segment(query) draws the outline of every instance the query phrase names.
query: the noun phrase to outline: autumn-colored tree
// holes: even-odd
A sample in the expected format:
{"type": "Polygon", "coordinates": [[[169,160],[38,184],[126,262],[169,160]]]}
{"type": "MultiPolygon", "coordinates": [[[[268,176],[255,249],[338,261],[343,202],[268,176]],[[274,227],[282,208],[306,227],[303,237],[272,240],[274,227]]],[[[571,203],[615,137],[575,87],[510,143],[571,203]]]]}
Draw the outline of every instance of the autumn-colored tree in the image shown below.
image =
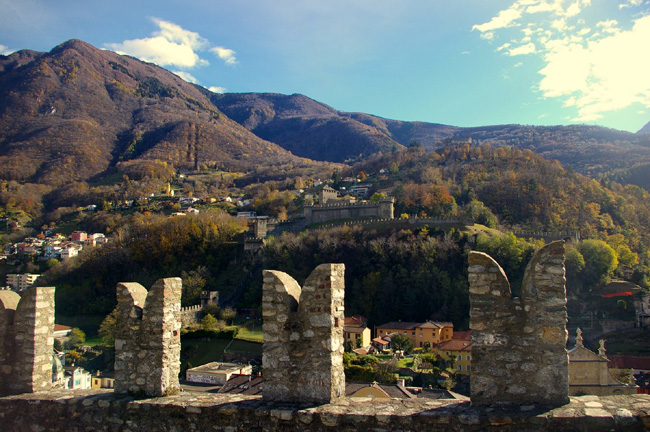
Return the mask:
{"type": "Polygon", "coordinates": [[[581,274],[585,287],[589,289],[595,286],[608,283],[614,271],[618,265],[618,258],[615,250],[605,242],[601,240],[592,239],[588,239],[580,242],[578,250],[584,258],[585,265],[581,274]]]}

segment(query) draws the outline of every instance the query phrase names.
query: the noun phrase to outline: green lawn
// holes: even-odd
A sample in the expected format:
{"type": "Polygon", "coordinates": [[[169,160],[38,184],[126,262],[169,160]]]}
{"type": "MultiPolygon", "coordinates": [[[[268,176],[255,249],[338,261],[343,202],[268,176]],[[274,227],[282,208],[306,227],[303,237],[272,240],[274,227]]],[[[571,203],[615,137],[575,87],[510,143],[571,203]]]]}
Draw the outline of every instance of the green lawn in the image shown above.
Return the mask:
{"type": "Polygon", "coordinates": [[[244,327],[240,327],[236,338],[242,340],[263,343],[263,335],[262,326],[261,325],[251,328],[253,329],[248,329],[244,327]]]}
{"type": "Polygon", "coordinates": [[[91,347],[95,346],[100,345],[103,343],[101,338],[99,335],[95,335],[95,336],[87,338],[85,342],[81,345],[91,346],[91,347]]]}
{"type": "Polygon", "coordinates": [[[413,358],[410,358],[407,357],[400,359],[397,364],[398,368],[399,367],[413,368],[413,364],[414,364],[413,358]]]}

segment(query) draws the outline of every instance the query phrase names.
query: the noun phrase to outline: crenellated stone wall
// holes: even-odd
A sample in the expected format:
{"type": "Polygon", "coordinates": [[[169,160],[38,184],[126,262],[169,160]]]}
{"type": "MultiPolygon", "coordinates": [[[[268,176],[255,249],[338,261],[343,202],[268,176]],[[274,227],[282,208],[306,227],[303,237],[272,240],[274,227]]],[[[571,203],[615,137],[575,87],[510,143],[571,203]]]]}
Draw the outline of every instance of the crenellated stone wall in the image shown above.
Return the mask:
{"type": "Polygon", "coordinates": [[[379,432],[485,432],[546,432],[573,431],[577,432],[646,431],[650,428],[650,395],[637,395],[604,397],[588,396],[573,397],[568,405],[552,409],[480,406],[455,400],[412,399],[404,400],[350,398],[331,404],[311,404],[266,401],[261,396],[184,392],[170,397],[137,400],[105,390],[60,390],[43,393],[27,394],[0,398],[0,430],[15,432],[53,431],[72,432],[99,431],[108,432],[169,432],[192,431],[245,432],[352,432],[358,431],[379,432]]]}
{"type": "Polygon", "coordinates": [[[368,202],[350,203],[328,203],[321,205],[305,205],[304,210],[304,216],[307,224],[321,223],[326,222],[331,220],[353,218],[369,218],[392,219],[394,216],[394,198],[390,197],[381,200],[377,203],[368,202]]]}
{"type": "MultiPolygon", "coordinates": [[[[116,346],[116,390],[51,390],[34,393],[36,385],[22,394],[0,397],[0,431],[177,431],[181,430],[252,431],[392,431],[396,432],[463,431],[641,431],[650,429],[650,395],[568,397],[565,342],[566,302],[564,295],[563,243],[554,243],[540,250],[528,264],[520,299],[512,299],[506,275],[496,262],[486,254],[471,252],[469,259],[473,355],[472,402],[427,399],[387,400],[344,398],[342,347],[344,268],[343,264],[324,264],[316,268],[301,288],[288,274],[265,270],[263,302],[265,343],[263,396],[184,392],[163,398],[137,399],[133,396],[166,396],[178,389],[178,362],[180,355],[180,278],[158,280],[149,292],[137,283],[119,283],[116,346]]],[[[20,340],[21,361],[35,365],[47,349],[47,363],[40,368],[45,376],[51,370],[54,288],[36,288],[21,299],[0,293],[1,370],[12,367],[5,345],[20,340]],[[43,343],[43,351],[30,342],[43,343]]],[[[22,369],[18,368],[12,378],[20,382],[22,369]]],[[[43,376],[42,383],[49,383],[51,378],[43,376]]]]}
{"type": "Polygon", "coordinates": [[[284,272],[264,270],[263,298],[262,303],[264,341],[263,356],[264,380],[263,399],[273,401],[329,403],[345,396],[345,380],[342,358],[343,351],[344,295],[344,264],[321,264],[311,274],[301,288],[295,280],[284,272]]]}
{"type": "Polygon", "coordinates": [[[180,335],[181,323],[180,304],[182,288],[182,280],[178,278],[159,279],[149,291],[137,283],[120,283],[117,287],[117,309],[115,351],[115,392],[151,396],[162,396],[177,393],[179,389],[180,357],[180,335]]]}
{"type": "Polygon", "coordinates": [[[180,312],[181,316],[182,325],[186,326],[199,323],[203,316],[203,307],[200,305],[193,305],[195,306],[182,307],[180,312]]]}
{"type": "Polygon", "coordinates": [[[566,349],[567,336],[566,325],[567,321],[564,260],[564,242],[558,241],[545,246],[534,255],[526,268],[520,297],[513,298],[507,276],[497,262],[487,254],[479,252],[469,252],[470,320],[472,351],[471,399],[477,405],[544,405],[557,406],[568,403],[568,357],[566,349]]]}
{"type": "Polygon", "coordinates": [[[16,394],[46,390],[52,388],[52,371],[54,319],[55,287],[32,287],[23,291],[22,297],[13,291],[4,290],[0,291],[0,394],[16,394]]]}

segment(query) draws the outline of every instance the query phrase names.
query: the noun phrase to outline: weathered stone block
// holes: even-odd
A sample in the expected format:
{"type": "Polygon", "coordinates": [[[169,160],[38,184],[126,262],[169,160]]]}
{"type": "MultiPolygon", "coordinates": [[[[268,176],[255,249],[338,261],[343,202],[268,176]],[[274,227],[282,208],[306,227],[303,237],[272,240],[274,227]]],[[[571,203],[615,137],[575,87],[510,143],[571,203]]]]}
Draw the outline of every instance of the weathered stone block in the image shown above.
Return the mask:
{"type": "Polygon", "coordinates": [[[128,393],[152,396],[162,396],[179,392],[180,355],[181,303],[182,282],[180,278],[158,279],[149,292],[138,283],[120,283],[117,287],[117,297],[118,301],[116,327],[115,356],[115,392],[120,393],[128,393]]]}
{"type": "Polygon", "coordinates": [[[472,403],[480,405],[559,405],[568,403],[568,357],[566,349],[567,332],[566,325],[567,319],[563,253],[564,242],[554,242],[538,251],[527,266],[523,280],[521,296],[513,299],[507,277],[499,265],[489,255],[479,252],[470,252],[469,259],[470,305],[470,327],[472,331],[472,358],[471,395],[472,403]]]}
{"type": "Polygon", "coordinates": [[[264,374],[264,399],[275,401],[329,403],[345,396],[345,379],[342,365],[344,309],[344,264],[322,264],[315,269],[301,288],[295,280],[284,272],[264,270],[263,309],[264,322],[263,327],[265,340],[263,360],[264,374]]]}
{"type": "Polygon", "coordinates": [[[45,390],[49,390],[52,386],[52,369],[54,318],[54,287],[33,287],[24,291],[22,298],[15,292],[6,290],[0,291],[0,366],[0,394],[10,394],[29,393],[45,390]]]}

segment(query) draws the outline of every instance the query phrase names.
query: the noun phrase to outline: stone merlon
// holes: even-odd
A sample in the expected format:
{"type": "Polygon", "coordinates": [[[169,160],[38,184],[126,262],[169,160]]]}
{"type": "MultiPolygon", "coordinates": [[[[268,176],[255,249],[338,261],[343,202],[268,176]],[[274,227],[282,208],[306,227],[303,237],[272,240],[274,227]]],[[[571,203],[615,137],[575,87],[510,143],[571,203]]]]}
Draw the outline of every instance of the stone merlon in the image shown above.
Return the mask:
{"type": "Polygon", "coordinates": [[[344,264],[321,264],[309,276],[302,287],[286,273],[266,270],[263,274],[264,280],[262,305],[264,340],[263,357],[264,379],[264,398],[272,401],[313,402],[327,403],[345,396],[345,381],[342,359],[343,350],[344,298],[344,264]]]}
{"type": "Polygon", "coordinates": [[[558,241],[545,246],[536,253],[526,267],[520,297],[513,298],[508,280],[503,270],[495,260],[485,253],[471,251],[469,256],[470,326],[472,333],[472,355],[471,398],[473,403],[484,405],[514,405],[537,404],[557,406],[568,402],[568,357],[566,349],[567,334],[566,327],[567,322],[564,259],[564,242],[558,241]]]}

